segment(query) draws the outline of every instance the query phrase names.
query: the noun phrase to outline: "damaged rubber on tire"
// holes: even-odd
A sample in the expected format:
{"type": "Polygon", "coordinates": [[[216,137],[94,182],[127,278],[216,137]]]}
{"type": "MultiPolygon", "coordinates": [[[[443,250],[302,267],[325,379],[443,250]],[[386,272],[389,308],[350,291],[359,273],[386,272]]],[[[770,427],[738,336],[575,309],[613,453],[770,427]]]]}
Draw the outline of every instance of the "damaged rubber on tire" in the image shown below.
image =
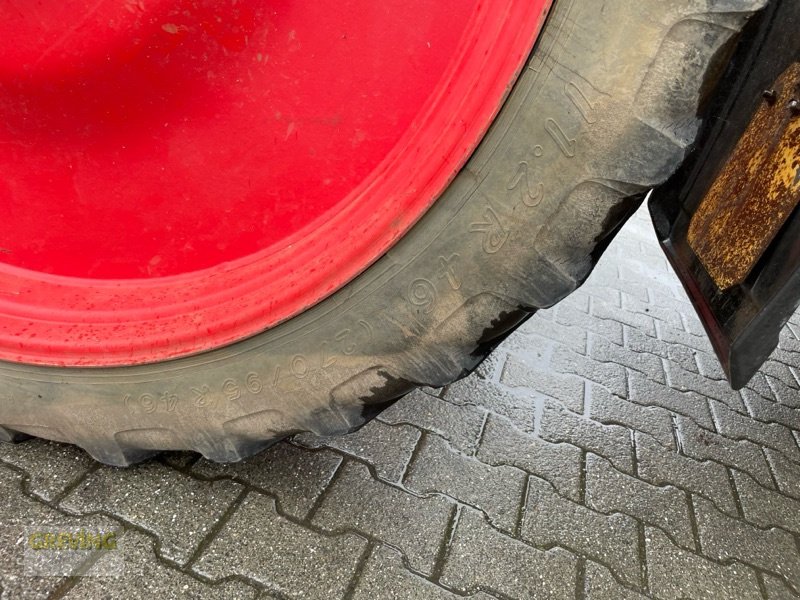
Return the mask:
{"type": "Polygon", "coordinates": [[[660,184],[680,166],[698,131],[697,109],[723,67],[737,32],[767,0],[557,0],[539,41],[493,125],[465,167],[419,223],[383,257],[338,292],[302,314],[252,338],[196,356],[149,365],[97,369],[36,367],[0,362],[0,439],[11,441],[29,435],[77,444],[101,462],[125,466],[162,450],[194,450],[215,461],[238,461],[292,433],[341,434],[354,430],[418,385],[443,386],[471,372],[501,340],[538,308],[550,307],[583,283],[605,247],[650,189],[660,184]]]}

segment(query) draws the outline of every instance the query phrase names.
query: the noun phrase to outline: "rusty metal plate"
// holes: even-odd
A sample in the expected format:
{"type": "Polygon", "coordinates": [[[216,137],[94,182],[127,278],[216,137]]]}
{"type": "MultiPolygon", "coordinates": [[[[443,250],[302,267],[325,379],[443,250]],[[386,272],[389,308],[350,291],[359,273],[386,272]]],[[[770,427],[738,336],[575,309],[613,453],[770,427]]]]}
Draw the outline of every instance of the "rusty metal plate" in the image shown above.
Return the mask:
{"type": "Polygon", "coordinates": [[[765,99],[716,180],[700,204],[689,225],[688,242],[718,288],[723,291],[743,283],[786,222],[800,201],[800,63],[795,63],[775,81],[773,89],[765,93],[765,99]]]}

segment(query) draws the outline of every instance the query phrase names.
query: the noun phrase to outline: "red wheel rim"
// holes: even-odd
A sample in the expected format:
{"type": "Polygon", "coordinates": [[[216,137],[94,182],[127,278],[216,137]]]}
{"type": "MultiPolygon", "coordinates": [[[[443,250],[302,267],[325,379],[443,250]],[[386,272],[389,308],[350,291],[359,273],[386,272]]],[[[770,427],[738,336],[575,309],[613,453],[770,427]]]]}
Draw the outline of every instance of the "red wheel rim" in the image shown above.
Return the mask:
{"type": "Polygon", "coordinates": [[[348,282],[381,255],[419,219],[458,171],[487,129],[530,51],[552,0],[438,0],[296,2],[147,0],[49,1],[0,6],[0,205],[5,216],[0,221],[0,359],[41,365],[106,366],[153,362],[209,350],[258,333],[308,308],[348,282]]]}

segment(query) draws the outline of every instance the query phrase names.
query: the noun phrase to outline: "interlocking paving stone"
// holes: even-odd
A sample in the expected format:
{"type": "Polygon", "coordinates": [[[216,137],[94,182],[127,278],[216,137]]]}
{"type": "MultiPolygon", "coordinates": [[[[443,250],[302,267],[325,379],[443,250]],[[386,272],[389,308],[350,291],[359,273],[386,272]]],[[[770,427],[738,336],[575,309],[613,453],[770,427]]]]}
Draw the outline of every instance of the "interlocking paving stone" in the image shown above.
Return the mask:
{"type": "Polygon", "coordinates": [[[412,568],[426,575],[431,573],[453,509],[453,504],[439,496],[420,498],[390,485],[374,480],[365,466],[354,462],[346,462],[324,496],[322,502],[313,519],[314,523],[330,531],[355,530],[395,546],[405,554],[412,568]]]}
{"type": "Polygon", "coordinates": [[[22,493],[22,476],[0,464],[0,497],[4,498],[0,505],[0,587],[2,600],[33,599],[46,598],[65,582],[63,577],[25,577],[24,548],[26,527],[44,525],[50,523],[72,522],[45,505],[31,500],[22,493]]]}
{"type": "Polygon", "coordinates": [[[600,386],[592,385],[590,389],[590,416],[595,420],[607,425],[621,425],[637,431],[646,433],[655,438],[663,445],[671,448],[675,447],[672,416],[668,411],[659,407],[651,407],[643,406],[615,396],[600,386]]]}
{"type": "Polygon", "coordinates": [[[705,335],[695,335],[678,328],[665,324],[659,324],[658,329],[658,337],[663,341],[670,344],[675,344],[689,347],[702,352],[713,354],[714,351],[710,341],[705,335]]]}
{"type": "Polygon", "coordinates": [[[705,398],[692,392],[686,393],[656,383],[636,372],[629,372],[630,396],[631,401],[644,406],[657,406],[676,413],[689,417],[699,425],[707,429],[713,429],[714,426],[709,407],[705,398]]]}
{"type": "Polygon", "coordinates": [[[470,454],[474,453],[486,415],[486,411],[469,406],[456,406],[416,390],[398,401],[379,416],[380,421],[394,425],[408,424],[437,434],[448,440],[453,447],[470,454]]]}
{"type": "Polygon", "coordinates": [[[778,423],[783,425],[788,428],[795,430],[800,430],[800,409],[788,406],[753,395],[747,397],[746,403],[754,418],[762,422],[771,423],[778,423]]]}
{"type": "MultiPolygon", "coordinates": [[[[766,374],[778,380],[787,388],[795,391],[800,389],[800,384],[795,374],[789,365],[779,361],[768,359],[761,368],[761,372],[766,374]]],[[[772,356],[776,356],[781,354],[781,350],[776,350],[772,356]]]]}
{"type": "Polygon", "coordinates": [[[157,462],[149,462],[125,469],[104,467],[92,473],[61,502],[60,506],[70,511],[81,513],[104,510],[158,535],[163,556],[184,564],[243,489],[241,485],[225,480],[210,482],[201,481],[179,473],[157,462]]]}
{"type": "Polygon", "coordinates": [[[659,600],[679,600],[689,598],[723,600],[754,600],[762,598],[755,572],[749,567],[737,564],[723,565],[692,553],[673,545],[664,533],[654,528],[646,528],[645,539],[648,573],[650,589],[659,600]]]}
{"type": "Polygon", "coordinates": [[[584,393],[585,381],[578,377],[556,373],[551,370],[547,364],[541,365],[529,355],[521,355],[512,352],[507,358],[500,381],[511,387],[525,387],[557,400],[566,407],[576,412],[582,412],[584,404],[584,393]]]}
{"type": "Polygon", "coordinates": [[[255,580],[275,591],[296,597],[330,600],[343,597],[367,545],[366,539],[350,533],[328,536],[294,523],[277,514],[273,499],[251,491],[193,567],[196,572],[213,579],[221,579],[233,573],[255,580]]]}
{"type": "MultiPolygon", "coordinates": [[[[29,540],[28,536],[33,531],[78,533],[82,530],[90,534],[102,534],[114,532],[120,539],[124,533],[124,527],[118,522],[103,515],[74,516],[64,514],[23,494],[21,486],[22,476],[0,465],[0,497],[3,501],[0,505],[0,592],[0,598],[11,600],[22,600],[58,597],[69,589],[70,580],[61,576],[33,576],[26,568],[25,548],[29,540]]],[[[125,548],[118,541],[119,556],[109,556],[111,552],[97,553],[70,563],[73,568],[78,568],[91,576],[118,574],[119,565],[130,559],[125,548]]],[[[42,567],[53,564],[45,560],[42,567]]]]}
{"type": "Polygon", "coordinates": [[[709,461],[700,461],[681,455],[674,451],[662,446],[655,440],[649,436],[637,433],[635,437],[638,473],[639,477],[655,485],[673,485],[679,488],[704,497],[710,500],[722,511],[734,516],[737,512],[737,508],[727,469],[721,464],[709,461]]]}
{"type": "Polygon", "coordinates": [[[483,511],[495,527],[508,532],[514,531],[523,497],[526,478],[524,471],[506,466],[491,466],[452,450],[443,439],[435,436],[425,436],[404,481],[409,489],[420,494],[440,492],[483,511]]]}
{"type": "Polygon", "coordinates": [[[664,530],[677,545],[693,550],[695,549],[686,494],[672,486],[656,486],[617,471],[608,461],[590,454],[587,458],[586,489],[586,505],[590,508],[605,513],[620,512],[631,516],[640,521],[664,530]]]}
{"type": "Polygon", "coordinates": [[[694,498],[695,512],[703,554],[722,561],[733,559],[782,576],[792,583],[796,590],[800,590],[800,559],[795,541],[790,533],[777,529],[763,530],[743,521],[729,517],[720,512],[707,500],[700,498],[694,498]]]}
{"type": "Polygon", "coordinates": [[[261,453],[237,463],[223,464],[201,459],[192,467],[192,471],[204,477],[228,477],[235,478],[243,483],[261,488],[276,497],[278,509],[285,514],[300,519],[304,519],[324,489],[328,484],[342,461],[342,456],[328,450],[308,451],[285,442],[281,442],[261,453]]]}
{"type": "Polygon", "coordinates": [[[790,429],[778,423],[763,423],[733,411],[723,404],[711,400],[711,407],[720,433],[731,439],[747,439],[763,447],[769,447],[780,451],[795,460],[800,460],[800,451],[790,429]]]}
{"type": "Polygon", "coordinates": [[[795,600],[799,596],[792,592],[781,578],[768,574],[762,574],[767,600],[795,600]]]}
{"type": "Polygon", "coordinates": [[[671,361],[665,360],[669,386],[680,391],[692,391],[702,396],[716,399],[726,404],[732,409],[742,413],[746,413],[744,402],[740,394],[731,390],[727,381],[720,381],[708,379],[697,373],[682,368],[671,361]]]}
{"type": "Polygon", "coordinates": [[[378,545],[372,552],[358,580],[352,600],[458,600],[462,598],[467,598],[471,600],[489,600],[493,597],[481,592],[465,596],[453,593],[406,569],[402,562],[402,555],[394,549],[384,545],[378,545]]]}
{"type": "MultiPolygon", "coordinates": [[[[623,347],[598,337],[593,337],[590,344],[589,356],[594,360],[624,366],[641,373],[650,379],[664,385],[665,378],[661,359],[651,354],[635,351],[628,347],[623,347]]],[[[619,394],[627,397],[627,393],[619,394]]]]}
{"type": "Polygon", "coordinates": [[[256,598],[257,589],[239,581],[228,581],[210,585],[165,565],[155,558],[152,540],[141,533],[128,529],[117,539],[118,550],[124,554],[124,569],[110,577],[82,577],[63,597],[72,600],[102,598],[122,598],[133,600],[152,600],[156,598],[200,598],[212,600],[250,600],[256,598]]]}
{"type": "MultiPolygon", "coordinates": [[[[625,327],[625,347],[635,352],[651,354],[663,358],[668,358],[683,368],[692,371],[699,373],[698,362],[695,357],[701,353],[693,349],[687,347],[667,343],[662,340],[648,336],[630,327],[625,327]]],[[[655,379],[655,377],[650,377],[650,379],[655,379]]]]}
{"type": "Polygon", "coordinates": [[[800,500],[794,499],[769,489],[765,489],[748,475],[734,470],[733,476],[746,520],[762,527],[780,527],[800,536],[800,500]]]}
{"type": "Polygon", "coordinates": [[[568,306],[557,305],[555,311],[555,322],[564,326],[571,327],[576,327],[593,334],[595,334],[619,344],[624,344],[623,329],[623,324],[617,321],[606,319],[598,319],[589,315],[584,312],[568,306]]]}
{"type": "Polygon", "coordinates": [[[448,553],[441,579],[442,583],[462,593],[467,593],[479,587],[485,590],[497,592],[511,598],[520,599],[534,598],[545,600],[567,599],[573,600],[577,560],[575,556],[560,548],[555,548],[545,551],[534,548],[499,532],[490,526],[480,513],[467,507],[462,509],[448,553]]]}
{"type": "Polygon", "coordinates": [[[773,392],[778,402],[783,405],[789,406],[793,408],[800,408],[800,394],[797,393],[797,390],[785,384],[779,379],[769,376],[763,371],[761,371],[773,392]]]}
{"type": "Polygon", "coordinates": [[[81,478],[95,465],[95,461],[83,450],[75,446],[38,439],[32,439],[20,444],[0,444],[0,460],[24,470],[29,475],[28,490],[46,500],[52,500],[81,478]]]}
{"type": "Polygon", "coordinates": [[[550,443],[534,437],[517,429],[506,419],[490,414],[477,456],[482,461],[488,464],[497,465],[505,464],[515,466],[551,483],[559,493],[567,498],[578,501],[580,490],[582,452],[580,448],[566,443],[550,443]]]}
{"type": "Polygon", "coordinates": [[[678,426],[685,453],[693,458],[713,460],[730,467],[736,468],[752,475],[759,483],[768,487],[773,487],[766,460],[760,447],[747,440],[731,440],[723,436],[701,428],[688,419],[678,417],[678,426]]]}
{"type": "Polygon", "coordinates": [[[576,326],[559,323],[551,319],[542,318],[550,311],[538,311],[531,319],[521,326],[520,331],[521,334],[532,334],[527,339],[545,338],[559,343],[580,354],[585,354],[587,346],[587,334],[586,330],[576,326]]]}
{"type": "Polygon", "coordinates": [[[321,437],[308,433],[295,436],[294,440],[300,445],[311,448],[331,447],[365,460],[374,467],[377,474],[388,481],[400,481],[420,436],[419,430],[405,425],[388,425],[378,420],[373,420],[357,431],[343,436],[321,437]]]}
{"type": "Polygon", "coordinates": [[[553,368],[559,372],[574,374],[609,388],[612,392],[622,397],[628,397],[628,389],[626,372],[624,366],[616,363],[597,360],[577,354],[565,348],[558,348],[554,354],[552,361],[553,368]]]}
{"type": "Polygon", "coordinates": [[[699,371],[704,377],[715,380],[722,381],[726,381],[726,375],[716,355],[698,351],[694,355],[696,362],[700,367],[699,371]]]}
{"type": "Polygon", "coordinates": [[[612,574],[607,568],[592,561],[586,561],[585,567],[584,584],[584,596],[586,600],[645,600],[645,596],[629,588],[624,587],[614,578],[612,574]]]}
{"type": "Polygon", "coordinates": [[[658,306],[649,302],[647,296],[645,287],[645,299],[626,293],[622,293],[622,308],[629,312],[647,315],[658,321],[661,321],[675,328],[679,329],[683,328],[683,323],[681,319],[680,312],[674,308],[658,306]]]}
{"type": "Polygon", "coordinates": [[[478,406],[490,411],[508,418],[519,428],[528,431],[533,431],[536,411],[536,404],[542,397],[535,393],[522,390],[511,391],[496,384],[491,383],[476,377],[468,377],[448,386],[443,396],[444,399],[457,405],[478,406]]]}
{"type": "Polygon", "coordinates": [[[627,429],[614,425],[603,425],[593,420],[576,415],[565,409],[559,404],[554,401],[546,401],[544,408],[540,434],[543,439],[556,443],[565,442],[579,447],[607,458],[618,468],[626,472],[631,472],[633,468],[632,452],[630,435],[627,429]]]}
{"type": "Polygon", "coordinates": [[[609,304],[602,300],[598,300],[593,296],[590,313],[594,316],[599,319],[615,321],[632,327],[645,334],[656,337],[656,330],[654,321],[652,317],[646,313],[626,310],[609,304]]]}
{"type": "MultiPolygon", "coordinates": [[[[681,368],[692,373],[707,375],[703,373],[701,364],[702,360],[703,353],[684,346],[670,345],[667,351],[667,359],[681,368]]],[[[716,356],[713,360],[717,361],[716,356]]]]}
{"type": "Polygon", "coordinates": [[[641,586],[641,570],[638,554],[638,536],[636,522],[628,516],[619,514],[606,515],[560,497],[544,482],[530,478],[528,496],[520,537],[538,546],[548,547],[557,545],[582,554],[609,567],[627,585],[641,586]]]}
{"type": "Polygon", "coordinates": [[[780,491],[795,498],[800,499],[800,465],[786,458],[782,453],[769,449],[765,449],[764,451],[769,463],[780,491]]]}

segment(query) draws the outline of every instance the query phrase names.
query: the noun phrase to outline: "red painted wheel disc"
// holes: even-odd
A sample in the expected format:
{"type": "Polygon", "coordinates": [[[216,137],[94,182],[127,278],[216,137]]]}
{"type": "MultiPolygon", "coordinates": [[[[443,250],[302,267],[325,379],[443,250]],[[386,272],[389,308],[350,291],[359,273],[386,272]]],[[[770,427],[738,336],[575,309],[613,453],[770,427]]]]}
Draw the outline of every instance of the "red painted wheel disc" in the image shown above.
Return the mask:
{"type": "Polygon", "coordinates": [[[292,2],[288,0],[49,0],[37,3],[16,0],[0,6],[0,359],[33,364],[69,366],[109,366],[154,362],[216,348],[267,329],[322,300],[366,268],[414,224],[447,185],[482,137],[533,45],[551,0],[417,0],[292,2]]]}

